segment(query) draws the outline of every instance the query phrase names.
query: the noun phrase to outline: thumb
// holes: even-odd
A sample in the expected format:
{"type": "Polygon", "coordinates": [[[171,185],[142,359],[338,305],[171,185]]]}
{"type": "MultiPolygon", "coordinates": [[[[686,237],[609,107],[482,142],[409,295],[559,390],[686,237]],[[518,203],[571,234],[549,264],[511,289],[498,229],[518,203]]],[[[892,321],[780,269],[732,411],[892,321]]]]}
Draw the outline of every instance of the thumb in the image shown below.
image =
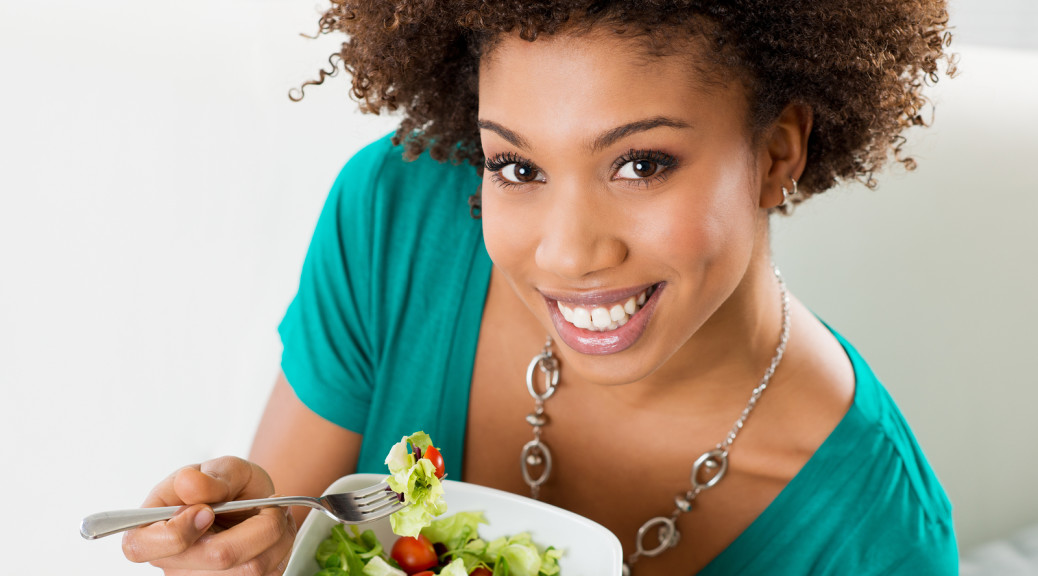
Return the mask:
{"type": "Polygon", "coordinates": [[[197,504],[185,508],[179,512],[172,518],[166,522],[166,528],[176,534],[174,538],[186,544],[193,543],[214,524],[215,516],[210,506],[203,504],[197,504]]]}
{"type": "Polygon", "coordinates": [[[180,514],[186,517],[184,523],[190,523],[199,536],[207,531],[212,525],[215,519],[215,514],[209,506],[205,505],[197,505],[188,509],[187,513],[180,514]]]}

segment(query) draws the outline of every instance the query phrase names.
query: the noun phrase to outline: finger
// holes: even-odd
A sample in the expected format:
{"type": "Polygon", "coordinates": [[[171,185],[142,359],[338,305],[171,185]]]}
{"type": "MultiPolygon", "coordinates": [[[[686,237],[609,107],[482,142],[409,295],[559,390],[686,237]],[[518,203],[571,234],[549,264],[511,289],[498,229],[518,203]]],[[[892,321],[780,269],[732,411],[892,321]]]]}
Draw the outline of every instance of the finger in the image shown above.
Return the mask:
{"type": "MultiPolygon", "coordinates": [[[[274,547],[266,551],[261,555],[244,564],[224,571],[206,572],[215,576],[282,576],[286,570],[291,557],[293,542],[292,538],[285,538],[274,547]]],[[[166,574],[171,576],[183,574],[198,574],[194,571],[174,570],[166,570],[166,574]]]]}
{"type": "Polygon", "coordinates": [[[205,505],[196,505],[181,510],[171,519],[128,531],[123,536],[122,546],[124,555],[133,562],[151,562],[184,553],[203,536],[212,525],[215,519],[211,509],[205,505]]]}
{"type": "Polygon", "coordinates": [[[286,571],[291,555],[295,538],[286,538],[281,542],[279,542],[277,546],[269,550],[259,557],[254,561],[255,567],[244,566],[244,574],[248,575],[251,569],[255,573],[263,574],[269,576],[282,576],[286,571]]]}
{"type": "MultiPolygon", "coordinates": [[[[223,571],[235,569],[251,563],[254,568],[272,569],[282,560],[277,555],[279,550],[290,550],[294,535],[294,524],[289,519],[284,508],[263,508],[259,513],[224,531],[207,533],[199,538],[194,545],[177,555],[162,558],[152,564],[167,570],[191,568],[200,570],[223,571]]],[[[253,573],[266,574],[265,570],[253,573]]]]}
{"type": "Polygon", "coordinates": [[[296,531],[294,523],[289,515],[290,528],[288,532],[276,545],[248,563],[238,568],[228,572],[229,576],[251,576],[257,574],[262,574],[266,576],[282,576],[285,572],[292,553],[296,531]]]}
{"type": "Polygon", "coordinates": [[[176,494],[174,487],[174,481],[177,475],[181,473],[184,469],[191,468],[197,471],[201,464],[193,464],[177,470],[170,474],[152,489],[147,496],[141,506],[142,508],[155,507],[174,506],[183,505],[184,503],[176,494]]]}
{"type": "Polygon", "coordinates": [[[266,497],[273,492],[273,487],[268,475],[257,466],[245,460],[234,457],[223,457],[205,462],[197,467],[187,467],[180,470],[173,479],[173,490],[182,501],[189,504],[218,502],[231,500],[266,497]]]}

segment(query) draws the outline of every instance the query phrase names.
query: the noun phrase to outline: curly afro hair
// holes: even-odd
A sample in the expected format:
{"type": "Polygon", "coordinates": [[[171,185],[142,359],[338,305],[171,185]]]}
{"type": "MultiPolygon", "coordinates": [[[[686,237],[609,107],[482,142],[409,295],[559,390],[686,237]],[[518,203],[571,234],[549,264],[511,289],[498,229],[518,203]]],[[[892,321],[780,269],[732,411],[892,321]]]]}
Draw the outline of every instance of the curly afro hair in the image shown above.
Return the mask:
{"type": "Polygon", "coordinates": [[[954,57],[944,52],[950,41],[945,0],[811,0],[576,0],[548,1],[426,0],[370,1],[333,0],[320,20],[321,33],[343,32],[348,38],[317,79],[305,83],[292,99],[302,98],[302,87],[321,83],[342,68],[352,76],[352,94],[365,112],[402,111],[403,117],[393,142],[404,145],[406,158],[414,159],[426,150],[437,160],[484,165],[477,122],[479,60],[503,34],[511,33],[531,42],[541,35],[607,26],[622,34],[645,38],[650,52],[665,50],[669,37],[695,38],[706,42],[710,60],[723,77],[737,77],[748,91],[750,129],[757,135],[791,103],[809,106],[815,120],[808,142],[808,162],[800,181],[798,200],[829,189],[842,180],[858,180],[874,188],[874,174],[891,155],[911,171],[916,163],[902,152],[906,127],[926,125],[924,86],[938,80],[941,63],[954,75],[954,57]]]}

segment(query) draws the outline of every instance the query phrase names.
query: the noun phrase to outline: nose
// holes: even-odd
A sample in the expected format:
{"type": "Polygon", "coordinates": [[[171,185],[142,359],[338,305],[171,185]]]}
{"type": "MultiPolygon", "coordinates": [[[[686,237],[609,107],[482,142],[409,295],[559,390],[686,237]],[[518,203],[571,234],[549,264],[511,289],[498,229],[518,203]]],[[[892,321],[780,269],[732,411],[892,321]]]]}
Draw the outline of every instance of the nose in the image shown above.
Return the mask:
{"type": "Polygon", "coordinates": [[[626,260],[628,253],[627,245],[622,236],[623,228],[622,208],[611,204],[603,191],[571,189],[553,191],[550,202],[542,218],[540,239],[536,249],[535,260],[538,267],[566,280],[580,280],[618,265],[626,260]]]}

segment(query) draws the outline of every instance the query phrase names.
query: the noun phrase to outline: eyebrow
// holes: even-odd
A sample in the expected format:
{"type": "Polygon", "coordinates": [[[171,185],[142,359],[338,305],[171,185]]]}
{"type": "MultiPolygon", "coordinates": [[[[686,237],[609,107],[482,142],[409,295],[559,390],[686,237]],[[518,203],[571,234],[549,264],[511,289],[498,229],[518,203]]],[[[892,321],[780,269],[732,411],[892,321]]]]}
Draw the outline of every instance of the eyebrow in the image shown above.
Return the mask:
{"type": "MultiPolygon", "coordinates": [[[[667,127],[679,129],[692,128],[690,124],[684,121],[662,116],[658,116],[624,124],[601,133],[596,137],[592,139],[587,147],[591,152],[597,152],[632,134],[646,131],[660,127],[667,127]]],[[[477,126],[481,129],[489,130],[497,134],[510,143],[517,147],[525,150],[529,150],[529,144],[521,135],[491,120],[478,119],[477,126]]]]}
{"type": "Polygon", "coordinates": [[[691,125],[683,121],[660,116],[624,124],[602,133],[591,141],[589,148],[592,152],[597,152],[615,143],[625,137],[636,133],[650,130],[659,127],[669,127],[679,129],[691,128],[691,125]]]}
{"type": "Polygon", "coordinates": [[[529,150],[529,145],[523,137],[516,133],[495,122],[488,120],[478,119],[477,126],[481,129],[485,129],[496,133],[510,143],[517,147],[525,150],[529,150]]]}

